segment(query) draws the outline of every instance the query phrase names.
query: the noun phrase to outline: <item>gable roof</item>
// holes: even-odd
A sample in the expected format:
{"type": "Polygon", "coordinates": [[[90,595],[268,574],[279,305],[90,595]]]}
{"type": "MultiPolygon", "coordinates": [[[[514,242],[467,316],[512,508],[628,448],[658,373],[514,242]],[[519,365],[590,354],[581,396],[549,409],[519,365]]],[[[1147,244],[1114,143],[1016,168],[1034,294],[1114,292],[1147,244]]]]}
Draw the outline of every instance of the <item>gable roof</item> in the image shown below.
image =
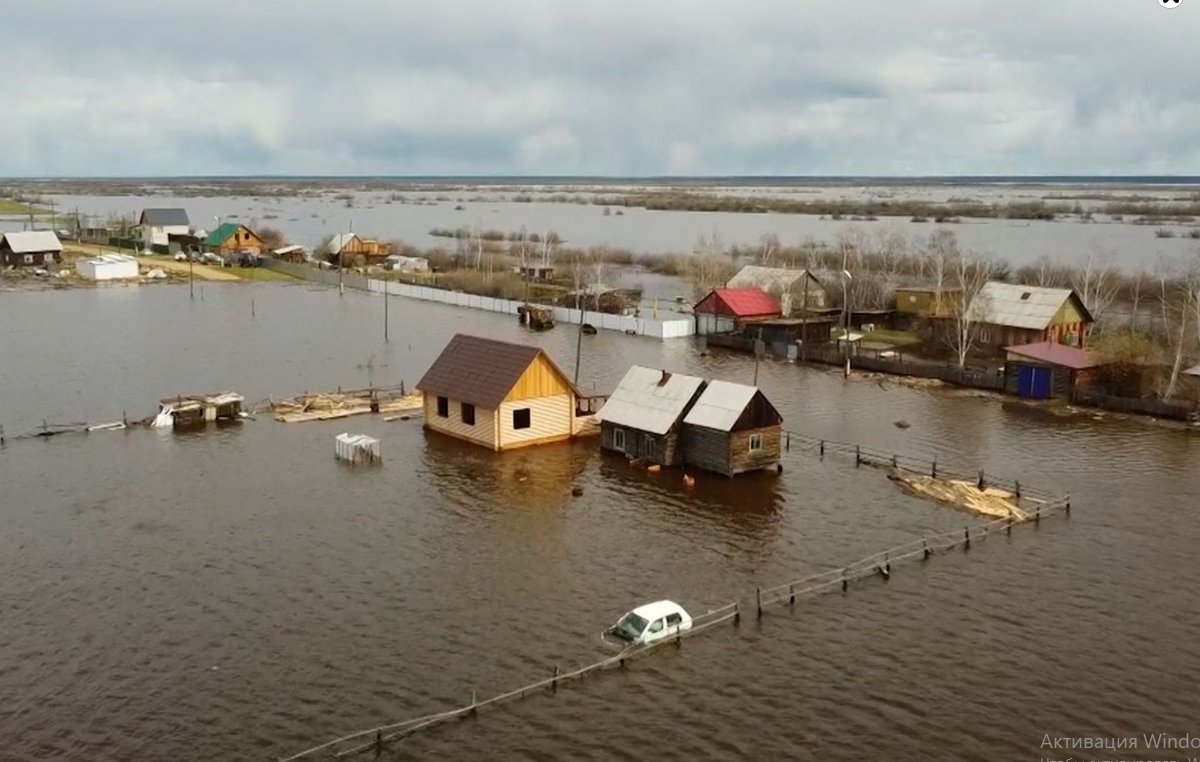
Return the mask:
{"type": "Polygon", "coordinates": [[[972,300],[967,312],[971,319],[995,325],[1032,330],[1043,330],[1048,327],[1053,318],[1066,301],[1073,299],[1086,322],[1093,322],[1093,317],[1072,289],[1040,287],[989,281],[972,300]]]}
{"type": "Polygon", "coordinates": [[[694,306],[694,312],[717,312],[723,307],[723,314],[730,314],[738,318],[777,316],[781,314],[780,307],[771,296],[758,287],[743,287],[741,288],[727,288],[715,289],[694,306]]]}
{"type": "Polygon", "coordinates": [[[149,225],[158,227],[169,226],[189,226],[190,224],[186,211],[181,208],[150,208],[142,210],[138,225],[149,225]]]}
{"type": "Polygon", "coordinates": [[[25,231],[4,233],[0,238],[8,249],[17,254],[45,252],[51,251],[60,253],[64,248],[54,231],[25,231]]]}
{"type": "MultiPolygon", "coordinates": [[[[417,388],[424,393],[441,396],[487,409],[497,409],[523,374],[539,355],[544,354],[541,348],[463,334],[456,334],[417,384],[417,388]]],[[[569,387],[572,383],[547,354],[546,359],[569,387]]]]}
{"type": "Polygon", "coordinates": [[[352,239],[363,240],[353,233],[339,233],[332,237],[328,245],[328,251],[332,254],[339,254],[345,246],[349,244],[352,239]]]}
{"type": "Polygon", "coordinates": [[[210,246],[219,246],[243,228],[257,239],[259,237],[246,226],[239,223],[223,223],[207,235],[204,244],[210,246]]]}
{"type": "Polygon", "coordinates": [[[724,431],[730,431],[759,390],[753,386],[718,380],[712,380],[684,419],[684,423],[724,431]]]}
{"type": "Polygon", "coordinates": [[[789,291],[794,287],[807,279],[814,281],[819,285],[819,281],[806,270],[800,270],[784,268],[772,268],[753,265],[746,265],[725,284],[727,288],[744,288],[748,287],[757,288],[772,293],[789,291]]]}
{"type": "Polygon", "coordinates": [[[658,435],[666,434],[678,420],[705,382],[700,378],[637,365],[630,368],[597,414],[598,420],[658,435]],[[662,383],[665,373],[667,382],[662,383]]]}
{"type": "Polygon", "coordinates": [[[1039,362],[1060,366],[1075,370],[1080,370],[1097,367],[1103,364],[1099,357],[1086,350],[1053,342],[1046,341],[1015,346],[1005,347],[1005,352],[1039,362]]]}

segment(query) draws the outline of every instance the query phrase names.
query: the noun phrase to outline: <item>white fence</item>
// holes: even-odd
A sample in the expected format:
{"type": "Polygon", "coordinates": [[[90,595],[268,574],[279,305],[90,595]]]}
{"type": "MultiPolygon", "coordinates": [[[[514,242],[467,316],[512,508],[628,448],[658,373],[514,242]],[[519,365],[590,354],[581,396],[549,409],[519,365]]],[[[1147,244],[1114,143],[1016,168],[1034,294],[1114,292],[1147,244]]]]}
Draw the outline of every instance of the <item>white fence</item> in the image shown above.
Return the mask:
{"type": "MultiPolygon", "coordinates": [[[[581,311],[562,307],[551,307],[556,322],[572,324],[587,323],[601,330],[616,331],[661,339],[684,338],[695,334],[695,321],[689,316],[662,318],[610,314],[590,311],[581,311]]],[[[434,302],[455,306],[514,315],[525,302],[478,295],[405,283],[372,279],[346,273],[343,280],[345,287],[367,290],[374,293],[383,293],[385,287],[389,295],[434,302]]],[[[267,259],[264,266],[301,278],[336,285],[338,281],[338,273],[267,259]]],[[[550,306],[529,302],[538,306],[550,306]]]]}

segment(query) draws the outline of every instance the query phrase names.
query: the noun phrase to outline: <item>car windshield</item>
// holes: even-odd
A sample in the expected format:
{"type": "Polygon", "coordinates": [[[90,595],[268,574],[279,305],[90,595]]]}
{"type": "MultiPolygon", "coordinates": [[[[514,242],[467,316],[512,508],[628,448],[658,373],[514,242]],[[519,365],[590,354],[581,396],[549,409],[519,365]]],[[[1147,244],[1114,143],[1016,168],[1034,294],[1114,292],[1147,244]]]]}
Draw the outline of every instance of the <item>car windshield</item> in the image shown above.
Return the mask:
{"type": "Polygon", "coordinates": [[[648,624],[647,620],[632,612],[630,612],[621,619],[617,626],[617,634],[628,639],[633,640],[640,636],[648,624]]]}

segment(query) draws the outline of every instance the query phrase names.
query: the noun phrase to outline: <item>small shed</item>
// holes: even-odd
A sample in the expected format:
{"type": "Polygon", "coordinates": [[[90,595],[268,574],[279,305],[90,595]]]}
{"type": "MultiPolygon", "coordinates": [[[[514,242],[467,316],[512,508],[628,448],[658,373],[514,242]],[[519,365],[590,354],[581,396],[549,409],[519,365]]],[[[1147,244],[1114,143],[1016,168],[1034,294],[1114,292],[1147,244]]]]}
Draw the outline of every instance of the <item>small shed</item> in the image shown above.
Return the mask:
{"type": "Polygon", "coordinates": [[[428,259],[423,257],[416,257],[401,255],[390,255],[384,261],[383,266],[387,269],[393,271],[410,273],[417,272],[428,272],[430,268],[428,259]]]}
{"type": "Polygon", "coordinates": [[[685,465],[732,477],[737,474],[776,467],[781,458],[782,417],[758,387],[717,380],[710,381],[683,420],[683,449],[685,465]]]}
{"type": "Polygon", "coordinates": [[[700,378],[642,366],[632,366],[597,414],[601,427],[601,448],[650,464],[676,466],[683,462],[679,439],[682,419],[703,390],[706,382],[700,378]]]}
{"type": "Polygon", "coordinates": [[[76,262],[76,271],[83,278],[96,281],[106,281],[137,278],[139,274],[139,264],[136,258],[121,254],[102,254],[92,258],[81,259],[76,262]]]}
{"type": "Polygon", "coordinates": [[[241,406],[245,398],[241,395],[230,391],[213,395],[190,395],[164,399],[160,401],[160,409],[155,419],[154,427],[172,426],[176,429],[184,429],[204,427],[211,422],[223,422],[240,421],[242,416],[241,406]]]}
{"type": "Polygon", "coordinates": [[[27,266],[41,267],[61,261],[63,247],[57,235],[52,231],[26,231],[5,233],[0,238],[0,265],[19,267],[27,266]]]}
{"type": "Polygon", "coordinates": [[[289,245],[273,250],[272,256],[281,261],[296,264],[301,264],[309,258],[307,250],[302,245],[289,245]]]}
{"type": "Polygon", "coordinates": [[[696,321],[696,331],[698,335],[705,335],[733,332],[748,322],[776,319],[783,316],[778,303],[767,292],[755,287],[714,289],[693,307],[696,321]]]}
{"type": "Polygon", "coordinates": [[[1090,386],[1096,371],[1103,363],[1099,357],[1086,350],[1049,341],[1006,347],[1006,361],[1004,369],[1005,391],[1023,397],[1041,399],[1056,397],[1069,398],[1075,389],[1090,386]]]}
{"type": "Polygon", "coordinates": [[[355,434],[343,433],[335,437],[335,454],[337,458],[354,464],[363,463],[377,463],[381,461],[380,440],[364,434],[355,434]]]}

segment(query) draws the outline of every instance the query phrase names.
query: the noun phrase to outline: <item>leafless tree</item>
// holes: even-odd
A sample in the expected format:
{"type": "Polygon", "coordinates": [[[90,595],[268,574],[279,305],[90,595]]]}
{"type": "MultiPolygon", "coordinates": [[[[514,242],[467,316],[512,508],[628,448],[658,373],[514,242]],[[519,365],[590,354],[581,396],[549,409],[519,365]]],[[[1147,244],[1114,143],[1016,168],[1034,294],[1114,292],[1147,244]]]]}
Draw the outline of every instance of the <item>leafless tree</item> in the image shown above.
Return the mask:
{"type": "Polygon", "coordinates": [[[944,292],[947,286],[947,279],[962,255],[956,236],[953,231],[937,228],[931,236],[926,248],[924,259],[928,277],[932,280],[934,289],[934,313],[939,313],[942,309],[944,292]]]}
{"type": "Polygon", "coordinates": [[[778,236],[774,233],[765,233],[760,238],[760,244],[761,250],[759,256],[760,263],[765,267],[770,267],[774,266],[774,260],[780,249],[780,242],[778,236]]]}
{"type": "Polygon", "coordinates": [[[1168,345],[1172,356],[1171,369],[1166,385],[1161,394],[1162,399],[1169,399],[1174,396],[1185,357],[1195,348],[1200,332],[1200,251],[1184,262],[1160,261],[1158,272],[1160,308],[1168,345]]]}
{"type": "Polygon", "coordinates": [[[561,242],[559,235],[552,230],[548,230],[542,238],[542,267],[549,267],[554,258],[556,250],[561,242]]]}
{"type": "Polygon", "coordinates": [[[693,287],[694,297],[698,300],[702,298],[715,288],[720,288],[732,277],[735,272],[734,266],[728,258],[710,253],[697,253],[688,258],[688,277],[693,287]]]}
{"type": "Polygon", "coordinates": [[[1073,274],[1071,285],[1093,316],[1097,324],[1100,323],[1119,293],[1121,285],[1119,271],[1114,262],[1114,252],[1093,249],[1073,274]]]}
{"type": "Polygon", "coordinates": [[[963,369],[970,354],[976,345],[981,328],[988,320],[992,306],[981,291],[990,278],[992,267],[991,261],[964,251],[952,262],[952,275],[960,289],[949,296],[948,302],[953,320],[953,329],[948,338],[950,349],[954,352],[959,369],[963,369]]]}
{"type": "Polygon", "coordinates": [[[1042,287],[1058,288],[1070,286],[1073,274],[1071,268],[1054,263],[1048,256],[1042,255],[1032,263],[1018,269],[1016,275],[1018,281],[1024,284],[1042,287]]]}

